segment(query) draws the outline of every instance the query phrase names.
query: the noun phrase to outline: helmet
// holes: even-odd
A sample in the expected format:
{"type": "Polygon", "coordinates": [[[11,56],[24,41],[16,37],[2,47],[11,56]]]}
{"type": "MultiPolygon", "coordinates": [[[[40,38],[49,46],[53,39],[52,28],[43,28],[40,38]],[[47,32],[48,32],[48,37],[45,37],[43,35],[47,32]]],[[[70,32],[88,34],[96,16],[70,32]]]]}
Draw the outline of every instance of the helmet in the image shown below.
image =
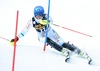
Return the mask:
{"type": "Polygon", "coordinates": [[[41,6],[36,6],[34,9],[34,16],[43,16],[44,12],[44,8],[41,6]]]}

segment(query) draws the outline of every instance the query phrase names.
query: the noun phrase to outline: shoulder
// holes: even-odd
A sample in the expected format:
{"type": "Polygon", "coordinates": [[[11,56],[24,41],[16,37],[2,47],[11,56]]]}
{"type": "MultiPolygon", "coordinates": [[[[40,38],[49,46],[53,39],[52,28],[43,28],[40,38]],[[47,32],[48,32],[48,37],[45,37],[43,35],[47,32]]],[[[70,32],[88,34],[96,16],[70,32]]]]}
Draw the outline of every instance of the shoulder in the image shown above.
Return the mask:
{"type": "Polygon", "coordinates": [[[50,15],[48,18],[48,14],[44,14],[43,20],[45,20],[49,19],[49,22],[53,23],[53,21],[50,15]]]}
{"type": "Polygon", "coordinates": [[[47,20],[47,14],[45,14],[44,13],[42,21],[43,20],[47,20]]]}
{"type": "Polygon", "coordinates": [[[35,19],[36,18],[32,17],[32,21],[35,21],[35,19]]]}

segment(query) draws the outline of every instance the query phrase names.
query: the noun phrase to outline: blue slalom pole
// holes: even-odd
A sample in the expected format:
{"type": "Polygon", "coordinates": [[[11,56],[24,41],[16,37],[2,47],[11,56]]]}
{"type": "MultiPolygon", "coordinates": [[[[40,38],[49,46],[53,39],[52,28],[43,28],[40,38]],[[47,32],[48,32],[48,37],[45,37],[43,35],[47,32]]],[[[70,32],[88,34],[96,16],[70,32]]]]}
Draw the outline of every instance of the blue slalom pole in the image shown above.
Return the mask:
{"type": "Polygon", "coordinates": [[[44,50],[43,48],[44,52],[46,49],[46,45],[48,32],[48,23],[50,10],[50,0],[48,0],[48,11],[47,18],[46,31],[45,39],[44,46],[44,50]]]}

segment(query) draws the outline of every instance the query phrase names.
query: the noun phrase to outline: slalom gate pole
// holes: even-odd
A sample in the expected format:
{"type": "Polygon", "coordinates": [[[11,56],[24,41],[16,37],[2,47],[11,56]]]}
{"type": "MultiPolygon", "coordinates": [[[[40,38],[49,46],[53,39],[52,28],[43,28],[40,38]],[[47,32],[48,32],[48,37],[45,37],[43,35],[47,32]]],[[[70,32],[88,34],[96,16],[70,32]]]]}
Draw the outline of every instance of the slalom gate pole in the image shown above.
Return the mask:
{"type": "Polygon", "coordinates": [[[86,36],[91,37],[92,37],[92,36],[81,32],[70,29],[65,27],[54,24],[52,24],[52,25],[63,28],[64,29],[75,32],[86,36]]]}
{"type": "Polygon", "coordinates": [[[14,71],[15,67],[15,61],[16,49],[16,45],[17,37],[16,39],[17,35],[18,25],[18,21],[19,11],[17,10],[16,23],[15,34],[14,47],[13,58],[12,67],[12,71],[14,71]]]}
{"type": "Polygon", "coordinates": [[[47,38],[48,32],[48,22],[49,18],[50,6],[50,0],[48,0],[48,10],[47,19],[46,30],[46,34],[45,38],[44,47],[43,51],[47,50],[46,49],[47,38]]]}

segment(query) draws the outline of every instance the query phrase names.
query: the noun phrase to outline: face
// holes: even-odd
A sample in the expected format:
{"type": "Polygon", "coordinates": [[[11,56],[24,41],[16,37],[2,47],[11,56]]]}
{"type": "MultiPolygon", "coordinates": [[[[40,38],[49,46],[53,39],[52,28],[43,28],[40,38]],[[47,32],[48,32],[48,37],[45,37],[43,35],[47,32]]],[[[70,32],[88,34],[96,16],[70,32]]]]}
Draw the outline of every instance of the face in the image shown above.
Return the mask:
{"type": "Polygon", "coordinates": [[[38,19],[42,19],[42,16],[35,16],[37,20],[38,19]]]}

